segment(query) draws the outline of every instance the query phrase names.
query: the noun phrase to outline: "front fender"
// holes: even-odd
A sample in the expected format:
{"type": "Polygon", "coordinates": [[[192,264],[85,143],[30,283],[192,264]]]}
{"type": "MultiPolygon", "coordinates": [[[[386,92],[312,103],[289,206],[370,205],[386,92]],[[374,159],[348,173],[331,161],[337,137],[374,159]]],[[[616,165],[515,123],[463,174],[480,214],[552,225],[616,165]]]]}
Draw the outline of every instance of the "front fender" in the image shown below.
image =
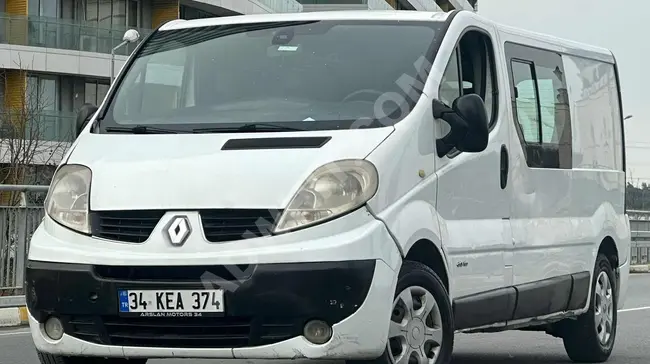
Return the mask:
{"type": "Polygon", "coordinates": [[[391,235],[392,235],[403,258],[406,256],[415,243],[421,240],[426,240],[431,242],[440,253],[443,258],[445,271],[449,273],[448,259],[442,243],[442,233],[439,222],[439,217],[433,204],[424,198],[426,196],[435,196],[436,183],[433,175],[428,183],[426,181],[380,212],[374,215],[379,219],[383,221],[391,235]]]}

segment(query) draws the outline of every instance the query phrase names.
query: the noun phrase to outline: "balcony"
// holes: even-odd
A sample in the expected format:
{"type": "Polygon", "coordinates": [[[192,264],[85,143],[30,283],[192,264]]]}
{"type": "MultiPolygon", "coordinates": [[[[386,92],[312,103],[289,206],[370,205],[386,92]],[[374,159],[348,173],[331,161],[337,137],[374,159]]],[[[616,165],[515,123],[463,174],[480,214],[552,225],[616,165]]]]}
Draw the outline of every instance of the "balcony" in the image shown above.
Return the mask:
{"type": "Polygon", "coordinates": [[[38,128],[38,133],[30,133],[33,135],[38,135],[39,140],[55,142],[72,142],[75,138],[75,132],[74,128],[75,124],[76,113],[72,112],[54,111],[44,111],[37,116],[38,128]]]}
{"type": "Polygon", "coordinates": [[[5,112],[1,113],[0,119],[0,141],[11,139],[19,139],[34,140],[29,144],[36,148],[41,148],[36,145],[41,143],[46,144],[71,142],[75,139],[74,130],[76,114],[73,112],[43,110],[36,115],[27,110],[25,112],[9,113],[5,112]]]}
{"type": "MultiPolygon", "coordinates": [[[[124,27],[102,28],[95,22],[83,22],[66,19],[31,16],[19,16],[0,13],[0,43],[8,44],[61,49],[102,53],[110,53],[112,48],[121,43],[124,32],[130,28],[124,27]]],[[[118,55],[129,55],[137,45],[129,43],[128,47],[123,47],[115,53],[118,55]]],[[[143,37],[151,33],[151,29],[136,28],[143,37]]]]}

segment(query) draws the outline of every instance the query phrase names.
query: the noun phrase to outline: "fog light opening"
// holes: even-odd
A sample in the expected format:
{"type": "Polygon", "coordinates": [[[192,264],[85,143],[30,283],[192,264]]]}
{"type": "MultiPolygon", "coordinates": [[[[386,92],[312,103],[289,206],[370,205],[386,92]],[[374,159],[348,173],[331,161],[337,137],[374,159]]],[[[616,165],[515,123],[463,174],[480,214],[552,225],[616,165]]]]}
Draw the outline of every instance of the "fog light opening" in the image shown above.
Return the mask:
{"type": "Polygon", "coordinates": [[[45,333],[50,339],[55,340],[60,340],[64,333],[62,322],[58,318],[54,317],[49,317],[45,323],[44,328],[45,333]]]}
{"type": "Polygon", "coordinates": [[[318,320],[313,320],[306,323],[304,330],[304,335],[307,340],[315,344],[323,344],[329,341],[332,336],[332,329],[326,322],[318,320]]]}

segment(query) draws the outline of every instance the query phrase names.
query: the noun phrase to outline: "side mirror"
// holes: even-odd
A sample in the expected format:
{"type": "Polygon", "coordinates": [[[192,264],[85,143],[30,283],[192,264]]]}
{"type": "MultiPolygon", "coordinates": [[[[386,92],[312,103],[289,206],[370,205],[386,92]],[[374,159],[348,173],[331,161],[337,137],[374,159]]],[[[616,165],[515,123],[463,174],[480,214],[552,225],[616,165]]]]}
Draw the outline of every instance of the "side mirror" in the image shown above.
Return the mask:
{"type": "Polygon", "coordinates": [[[433,105],[433,113],[435,118],[441,118],[450,124],[451,130],[446,136],[437,140],[437,146],[438,156],[442,157],[454,148],[462,152],[477,153],[487,149],[489,130],[488,125],[489,121],[484,102],[481,97],[475,94],[469,94],[460,97],[455,100],[450,108],[438,100],[434,100],[433,105]]]}
{"type": "Polygon", "coordinates": [[[94,105],[89,103],[84,103],[80,109],[77,115],[75,129],[77,137],[89,121],[97,111],[98,107],[94,105]]]}

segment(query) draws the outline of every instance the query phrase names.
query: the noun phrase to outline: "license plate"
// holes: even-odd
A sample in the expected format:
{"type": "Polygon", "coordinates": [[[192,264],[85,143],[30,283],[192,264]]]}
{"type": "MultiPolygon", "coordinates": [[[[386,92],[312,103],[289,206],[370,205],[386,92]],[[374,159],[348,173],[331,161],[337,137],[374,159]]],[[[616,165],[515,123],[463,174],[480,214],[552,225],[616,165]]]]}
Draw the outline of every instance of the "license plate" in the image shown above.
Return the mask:
{"type": "Polygon", "coordinates": [[[118,290],[119,306],[119,312],[124,315],[129,315],[159,317],[201,317],[224,313],[225,311],[223,290],[118,290]]]}

